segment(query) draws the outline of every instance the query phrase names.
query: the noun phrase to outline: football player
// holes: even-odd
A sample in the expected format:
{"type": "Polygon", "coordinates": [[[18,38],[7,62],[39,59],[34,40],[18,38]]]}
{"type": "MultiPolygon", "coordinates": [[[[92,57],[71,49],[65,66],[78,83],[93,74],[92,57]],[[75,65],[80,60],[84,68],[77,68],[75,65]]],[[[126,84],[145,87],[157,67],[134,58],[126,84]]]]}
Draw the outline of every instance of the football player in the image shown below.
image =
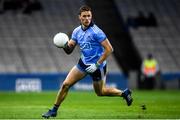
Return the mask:
{"type": "Polygon", "coordinates": [[[79,45],[80,47],[81,56],[77,65],[74,66],[70,71],[64,81],[57,95],[53,108],[49,110],[49,111],[42,115],[42,117],[47,118],[52,117],[56,117],[58,109],[65,98],[71,86],[72,86],[77,82],[89,74],[92,77],[94,90],[98,97],[99,96],[116,96],[123,97],[126,101],[128,106],[130,106],[131,105],[133,100],[131,96],[131,92],[128,88],[124,90],[123,91],[116,88],[112,88],[108,87],[105,86],[106,76],[107,71],[106,67],[107,63],[106,60],[108,57],[113,51],[113,49],[108,39],[105,34],[97,25],[93,23],[92,18],[92,12],[90,7],[85,5],[80,8],[79,13],[79,18],[81,25],[74,29],[71,39],[67,42],[63,48],[66,53],[68,54],[72,53],[72,52],[76,45],[79,45]]]}

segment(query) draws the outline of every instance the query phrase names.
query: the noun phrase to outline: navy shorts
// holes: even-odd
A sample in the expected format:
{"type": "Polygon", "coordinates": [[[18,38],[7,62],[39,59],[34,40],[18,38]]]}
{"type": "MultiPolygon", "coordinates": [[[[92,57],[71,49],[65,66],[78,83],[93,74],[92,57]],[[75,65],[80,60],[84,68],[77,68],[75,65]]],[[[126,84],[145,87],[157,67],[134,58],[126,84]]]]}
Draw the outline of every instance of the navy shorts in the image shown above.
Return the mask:
{"type": "Polygon", "coordinates": [[[107,69],[106,64],[102,67],[98,68],[95,72],[91,73],[87,73],[85,69],[90,65],[88,65],[84,64],[82,60],[80,59],[77,65],[76,65],[79,70],[88,74],[92,77],[93,81],[98,81],[107,79],[106,78],[106,74],[107,70],[105,69],[107,69]]]}

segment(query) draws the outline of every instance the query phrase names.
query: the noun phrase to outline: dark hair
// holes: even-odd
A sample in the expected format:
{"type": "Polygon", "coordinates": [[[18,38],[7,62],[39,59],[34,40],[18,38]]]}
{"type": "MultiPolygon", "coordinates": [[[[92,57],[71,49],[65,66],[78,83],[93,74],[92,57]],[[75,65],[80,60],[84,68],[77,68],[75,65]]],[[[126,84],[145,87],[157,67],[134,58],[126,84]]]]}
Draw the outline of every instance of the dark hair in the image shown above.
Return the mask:
{"type": "Polygon", "coordinates": [[[79,16],[82,12],[87,11],[91,11],[91,8],[89,6],[85,5],[84,5],[80,7],[79,12],[79,16]]]}

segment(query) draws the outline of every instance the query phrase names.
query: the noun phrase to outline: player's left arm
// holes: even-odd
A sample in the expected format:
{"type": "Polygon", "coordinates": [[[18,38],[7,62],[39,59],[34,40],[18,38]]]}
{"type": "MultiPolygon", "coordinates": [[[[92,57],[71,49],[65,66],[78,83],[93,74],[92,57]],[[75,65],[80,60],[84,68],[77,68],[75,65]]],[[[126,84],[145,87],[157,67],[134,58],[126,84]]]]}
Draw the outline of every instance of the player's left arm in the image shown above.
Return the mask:
{"type": "Polygon", "coordinates": [[[104,52],[100,58],[97,62],[97,64],[102,64],[104,60],[105,61],[108,57],[113,51],[113,48],[111,44],[107,38],[105,40],[101,42],[101,44],[104,48],[104,52]]]}
{"type": "Polygon", "coordinates": [[[96,71],[100,65],[101,64],[102,64],[104,60],[106,60],[109,55],[113,52],[113,49],[108,39],[107,38],[101,42],[101,44],[104,48],[104,52],[100,58],[96,63],[92,64],[88,67],[86,69],[87,72],[92,73],[96,71]]]}

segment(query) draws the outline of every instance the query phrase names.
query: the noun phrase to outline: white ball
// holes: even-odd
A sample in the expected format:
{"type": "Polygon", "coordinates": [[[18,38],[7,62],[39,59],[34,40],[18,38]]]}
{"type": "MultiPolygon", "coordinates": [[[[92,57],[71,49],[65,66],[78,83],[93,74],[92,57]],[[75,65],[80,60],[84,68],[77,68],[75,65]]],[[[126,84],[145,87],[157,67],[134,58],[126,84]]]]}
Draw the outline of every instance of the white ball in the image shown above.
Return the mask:
{"type": "Polygon", "coordinates": [[[58,47],[64,47],[64,46],[67,42],[69,39],[69,37],[64,33],[58,33],[54,36],[53,41],[53,43],[58,47]]]}

